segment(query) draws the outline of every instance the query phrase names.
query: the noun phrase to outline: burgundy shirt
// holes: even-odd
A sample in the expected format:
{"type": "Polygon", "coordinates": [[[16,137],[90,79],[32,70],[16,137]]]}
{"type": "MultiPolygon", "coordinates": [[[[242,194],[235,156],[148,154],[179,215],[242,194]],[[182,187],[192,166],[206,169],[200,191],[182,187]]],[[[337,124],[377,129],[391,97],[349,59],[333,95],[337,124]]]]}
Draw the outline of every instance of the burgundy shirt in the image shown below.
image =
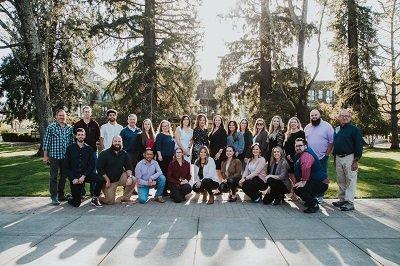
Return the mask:
{"type": "Polygon", "coordinates": [[[169,185],[174,185],[179,186],[181,181],[178,179],[185,179],[189,181],[190,181],[191,177],[190,172],[190,164],[185,160],[182,161],[182,165],[179,164],[178,161],[174,160],[170,162],[168,169],[168,173],[167,177],[169,185]]]}

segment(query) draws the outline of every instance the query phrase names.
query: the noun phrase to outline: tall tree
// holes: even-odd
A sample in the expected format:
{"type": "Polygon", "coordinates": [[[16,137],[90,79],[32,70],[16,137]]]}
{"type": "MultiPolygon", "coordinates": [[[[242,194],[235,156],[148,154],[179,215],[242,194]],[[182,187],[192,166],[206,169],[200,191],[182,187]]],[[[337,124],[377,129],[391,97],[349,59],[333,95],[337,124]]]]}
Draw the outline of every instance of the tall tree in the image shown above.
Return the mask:
{"type": "Polygon", "coordinates": [[[400,103],[400,41],[400,1],[396,0],[381,0],[379,1],[381,21],[380,25],[379,42],[381,53],[380,58],[383,64],[379,68],[382,74],[381,76],[381,80],[385,88],[385,92],[382,98],[382,108],[384,112],[390,115],[391,143],[391,149],[399,149],[399,125],[400,103]]]}
{"type": "Polygon", "coordinates": [[[117,96],[117,102],[120,106],[145,116],[153,117],[158,120],[169,115],[175,116],[183,112],[189,112],[194,88],[197,82],[196,52],[199,47],[200,35],[198,31],[199,25],[197,17],[197,8],[199,1],[188,1],[182,0],[160,1],[151,0],[139,1],[116,1],[107,0],[98,2],[97,23],[92,28],[92,34],[104,40],[117,44],[116,59],[107,63],[108,66],[116,70],[116,77],[109,86],[109,90],[117,96]]]}

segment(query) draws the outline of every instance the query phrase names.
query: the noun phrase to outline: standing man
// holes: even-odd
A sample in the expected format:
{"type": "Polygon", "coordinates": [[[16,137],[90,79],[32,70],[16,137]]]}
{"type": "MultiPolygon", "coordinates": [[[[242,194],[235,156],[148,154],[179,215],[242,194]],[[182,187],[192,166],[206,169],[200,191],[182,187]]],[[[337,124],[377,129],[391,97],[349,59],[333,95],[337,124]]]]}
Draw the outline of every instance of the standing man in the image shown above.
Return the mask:
{"type": "MultiPolygon", "coordinates": [[[[86,136],[84,140],[86,144],[90,146],[92,148],[94,160],[95,164],[97,160],[97,142],[99,141],[100,137],[100,129],[99,124],[95,120],[91,118],[92,114],[92,110],[90,106],[85,106],[83,107],[82,108],[82,119],[75,123],[74,128],[74,133],[76,136],[77,132],[78,127],[79,128],[83,128],[85,131],[86,136]]],[[[92,197],[93,195],[93,190],[94,190],[93,186],[94,182],[90,182],[90,193],[92,197]]],[[[83,185],[82,188],[82,195],[83,197],[86,193],[86,192],[83,185]]]]}
{"type": "Polygon", "coordinates": [[[75,207],[79,207],[81,203],[81,192],[86,182],[87,183],[93,184],[94,194],[91,201],[91,204],[96,207],[102,207],[102,206],[98,199],[100,195],[103,184],[103,178],[95,174],[95,162],[92,148],[84,142],[86,135],[84,128],[78,128],[75,135],[76,139],[76,143],[73,143],[66,148],[66,175],[70,181],[70,186],[72,195],[68,200],[69,204],[75,207]]]}
{"type": "Polygon", "coordinates": [[[100,129],[100,149],[102,150],[109,149],[112,145],[112,141],[115,136],[119,136],[123,128],[120,124],[117,123],[117,111],[113,109],[108,109],[106,115],[107,115],[108,123],[102,125],[100,129]]]}
{"type": "Polygon", "coordinates": [[[128,125],[121,131],[120,135],[122,138],[124,150],[127,152],[131,159],[131,160],[133,168],[134,170],[136,166],[138,161],[138,157],[141,149],[139,139],[141,135],[141,129],[136,126],[137,120],[137,116],[134,114],[130,114],[127,121],[128,125]]]}
{"type": "Polygon", "coordinates": [[[351,113],[347,110],[344,109],[340,111],[339,118],[340,126],[335,128],[334,143],[333,155],[334,155],[337,177],[337,181],[339,188],[339,201],[333,202],[334,206],[339,207],[343,211],[354,210],[354,201],[356,189],[358,166],[358,162],[362,155],[363,141],[360,130],[355,126],[351,124],[351,113]]]}
{"type": "MultiPolygon", "coordinates": [[[[321,119],[321,113],[315,109],[310,112],[310,122],[304,129],[307,142],[309,147],[314,151],[318,158],[326,174],[327,172],[327,167],[329,158],[329,154],[332,152],[333,146],[333,139],[334,131],[332,125],[325,121],[321,119]]],[[[323,194],[319,195],[316,195],[319,203],[323,203],[323,194]]]]}
{"type": "Polygon", "coordinates": [[[110,148],[103,151],[99,156],[97,163],[97,171],[105,180],[103,191],[105,197],[100,199],[101,202],[105,204],[114,204],[115,202],[116,191],[118,186],[123,186],[125,187],[121,202],[135,203],[131,198],[135,186],[136,178],[132,174],[132,165],[128,153],[122,149],[122,139],[119,135],[112,138],[112,144],[110,148]]]}
{"type": "Polygon", "coordinates": [[[320,162],[317,156],[312,149],[307,146],[307,141],[303,139],[299,138],[295,140],[295,150],[296,152],[294,169],[295,173],[296,182],[293,187],[294,187],[294,192],[305,202],[305,206],[308,208],[303,211],[306,213],[316,213],[319,209],[318,200],[316,199],[316,195],[325,193],[324,192],[328,189],[329,179],[320,162]]]}
{"type": "Polygon", "coordinates": [[[61,201],[66,201],[64,191],[66,179],[65,172],[65,160],[66,148],[73,143],[73,128],[66,123],[67,115],[64,109],[58,109],[55,114],[56,122],[52,123],[47,127],[43,141],[43,149],[44,153],[43,162],[50,165],[50,169],[49,188],[53,205],[59,205],[61,201]],[[58,175],[60,175],[59,182],[58,179],[58,175]]]}

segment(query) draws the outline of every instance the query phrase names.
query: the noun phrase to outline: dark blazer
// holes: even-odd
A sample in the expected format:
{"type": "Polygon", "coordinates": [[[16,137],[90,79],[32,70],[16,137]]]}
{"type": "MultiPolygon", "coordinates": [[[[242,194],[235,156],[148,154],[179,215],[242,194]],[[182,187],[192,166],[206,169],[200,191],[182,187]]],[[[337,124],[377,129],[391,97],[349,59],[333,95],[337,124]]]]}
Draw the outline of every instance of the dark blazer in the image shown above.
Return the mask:
{"type": "Polygon", "coordinates": [[[269,143],[268,132],[264,130],[262,131],[261,131],[259,135],[256,137],[255,142],[260,144],[261,149],[261,153],[264,158],[265,158],[268,163],[269,159],[268,157],[267,159],[268,153],[269,143]]]}
{"type": "Polygon", "coordinates": [[[241,178],[242,163],[241,162],[239,159],[233,159],[230,164],[228,168],[228,176],[226,176],[225,172],[226,168],[227,160],[224,160],[221,165],[221,173],[223,178],[226,179],[230,177],[241,178]]]}
{"type": "Polygon", "coordinates": [[[213,159],[214,158],[217,152],[221,149],[225,149],[227,145],[227,133],[225,129],[221,127],[213,133],[214,134],[210,133],[208,138],[210,143],[210,155],[213,159]]]}

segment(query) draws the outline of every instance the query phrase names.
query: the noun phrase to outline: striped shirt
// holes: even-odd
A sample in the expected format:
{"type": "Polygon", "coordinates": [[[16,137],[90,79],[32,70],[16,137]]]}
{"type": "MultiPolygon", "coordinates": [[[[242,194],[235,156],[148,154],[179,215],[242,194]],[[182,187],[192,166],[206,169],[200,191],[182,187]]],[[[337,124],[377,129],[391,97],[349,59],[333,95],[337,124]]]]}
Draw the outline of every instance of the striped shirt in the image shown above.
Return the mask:
{"type": "Polygon", "coordinates": [[[48,156],[57,159],[65,159],[66,149],[69,145],[73,143],[73,127],[67,124],[63,127],[61,127],[58,122],[54,122],[47,127],[45,135],[43,142],[43,150],[48,152],[48,156]]]}

